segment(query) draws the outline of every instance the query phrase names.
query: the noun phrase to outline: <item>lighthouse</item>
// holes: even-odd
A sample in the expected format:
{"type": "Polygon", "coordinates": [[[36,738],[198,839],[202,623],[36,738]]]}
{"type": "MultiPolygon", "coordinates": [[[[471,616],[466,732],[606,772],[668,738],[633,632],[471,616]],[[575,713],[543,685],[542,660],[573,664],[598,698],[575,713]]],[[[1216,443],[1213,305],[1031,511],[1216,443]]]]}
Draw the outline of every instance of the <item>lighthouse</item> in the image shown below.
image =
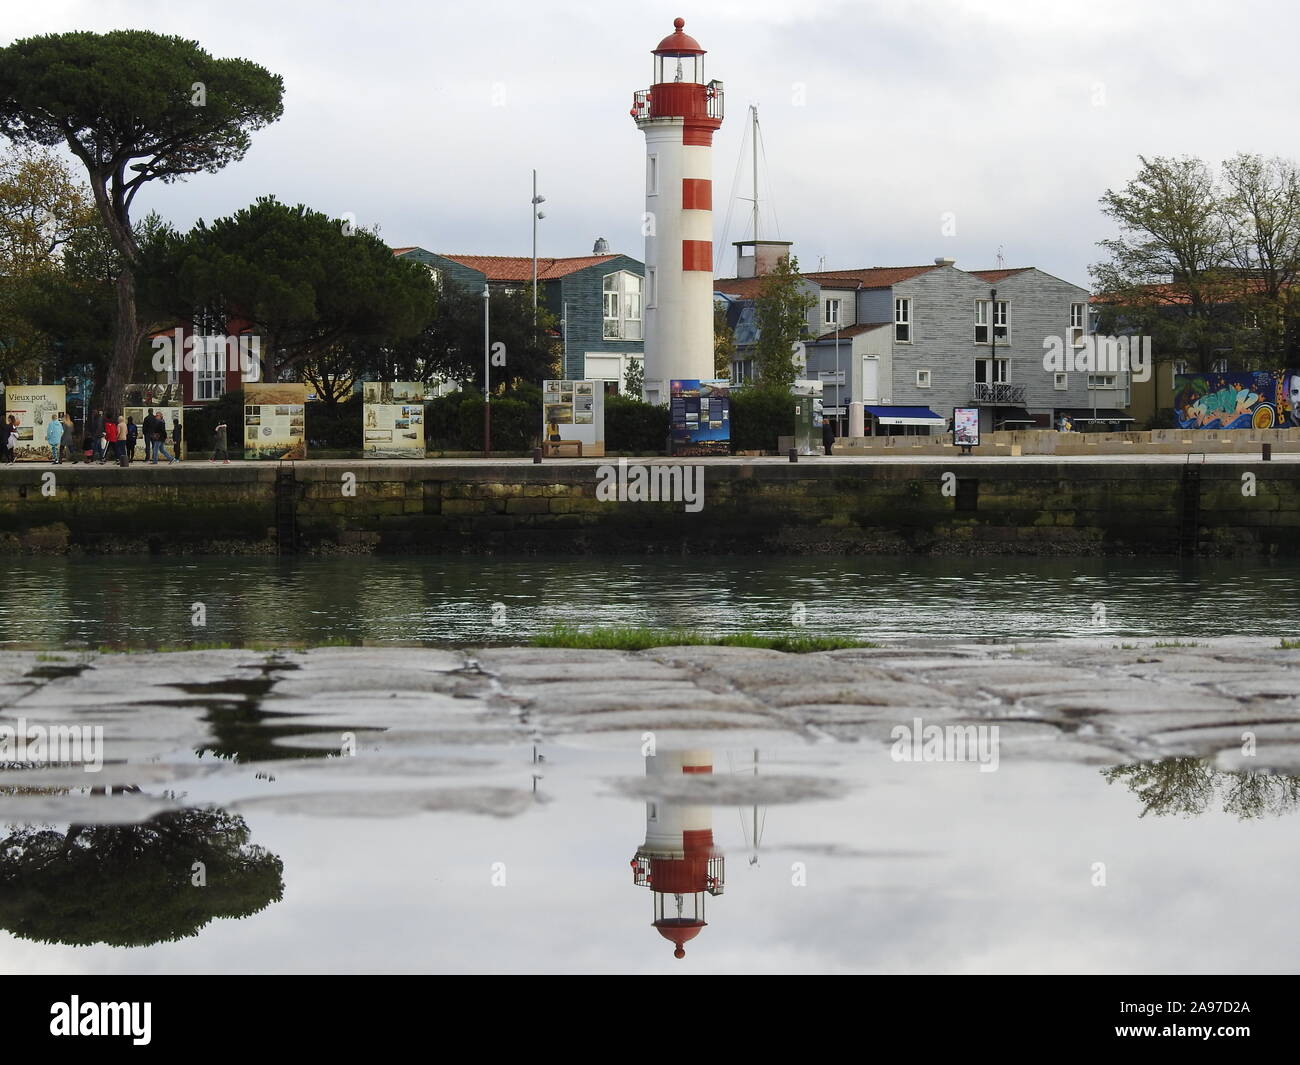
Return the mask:
{"type": "MultiPolygon", "coordinates": [[[[685,957],[685,944],[697,936],[705,926],[705,895],[722,895],[725,881],[725,859],[713,842],[711,806],[668,802],[657,800],[646,802],[646,838],[631,861],[634,884],[651,889],[653,900],[653,926],[661,937],[675,944],[674,957],[685,957]]],[[[706,750],[664,751],[646,758],[646,778],[663,780],[665,791],[671,793],[671,778],[683,774],[712,774],[712,754],[706,750]]]]}
{"type": "Polygon", "coordinates": [[[653,51],[653,80],[650,88],[635,92],[631,115],[646,137],[645,249],[644,366],[644,400],[667,404],[672,379],[713,379],[712,137],[723,121],[723,89],[720,81],[704,81],[704,48],[684,31],[685,20],[676,18],[673,31],[653,51]]]}

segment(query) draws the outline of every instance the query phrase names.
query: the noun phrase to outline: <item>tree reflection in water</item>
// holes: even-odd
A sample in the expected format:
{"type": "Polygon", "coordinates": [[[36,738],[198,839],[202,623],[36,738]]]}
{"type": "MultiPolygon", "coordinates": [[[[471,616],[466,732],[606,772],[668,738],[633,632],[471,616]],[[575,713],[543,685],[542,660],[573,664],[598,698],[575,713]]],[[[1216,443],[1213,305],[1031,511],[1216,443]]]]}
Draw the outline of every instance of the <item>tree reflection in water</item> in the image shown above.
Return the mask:
{"type": "Polygon", "coordinates": [[[248,842],[250,833],[244,818],[219,808],[168,810],[139,824],[72,825],[65,831],[35,826],[22,826],[0,841],[0,927],[19,937],[47,943],[137,947],[194,936],[214,918],[244,918],[283,898],[283,862],[275,854],[248,842]],[[196,862],[202,862],[205,886],[195,886],[196,862]]]}
{"type": "Polygon", "coordinates": [[[1105,768],[1101,773],[1108,783],[1122,782],[1142,801],[1142,814],[1196,816],[1218,805],[1225,812],[1244,820],[1283,815],[1300,807],[1300,776],[1241,770],[1219,771],[1200,759],[1189,757],[1105,768]]]}

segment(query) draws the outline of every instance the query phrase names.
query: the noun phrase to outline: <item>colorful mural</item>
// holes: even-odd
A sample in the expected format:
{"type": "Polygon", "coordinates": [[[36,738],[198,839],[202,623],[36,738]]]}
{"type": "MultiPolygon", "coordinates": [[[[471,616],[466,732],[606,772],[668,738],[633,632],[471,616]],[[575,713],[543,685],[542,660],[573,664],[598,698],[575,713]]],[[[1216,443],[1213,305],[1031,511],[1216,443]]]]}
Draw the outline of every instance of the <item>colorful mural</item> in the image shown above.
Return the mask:
{"type": "Polygon", "coordinates": [[[1174,409],[1178,427],[1188,429],[1208,429],[1279,428],[1300,426],[1300,370],[1175,375],[1174,409]]]}

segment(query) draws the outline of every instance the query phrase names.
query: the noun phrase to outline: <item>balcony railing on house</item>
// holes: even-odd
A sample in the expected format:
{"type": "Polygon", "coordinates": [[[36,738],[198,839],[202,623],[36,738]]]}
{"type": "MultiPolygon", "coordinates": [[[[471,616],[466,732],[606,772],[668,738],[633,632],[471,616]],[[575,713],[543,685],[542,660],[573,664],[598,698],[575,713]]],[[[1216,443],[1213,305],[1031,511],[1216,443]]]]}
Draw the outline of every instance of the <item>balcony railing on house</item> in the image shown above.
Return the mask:
{"type": "Polygon", "coordinates": [[[1004,405],[1014,405],[1023,406],[1025,402],[1025,387],[1006,383],[983,383],[977,382],[973,384],[972,400],[977,404],[1004,405]]]}

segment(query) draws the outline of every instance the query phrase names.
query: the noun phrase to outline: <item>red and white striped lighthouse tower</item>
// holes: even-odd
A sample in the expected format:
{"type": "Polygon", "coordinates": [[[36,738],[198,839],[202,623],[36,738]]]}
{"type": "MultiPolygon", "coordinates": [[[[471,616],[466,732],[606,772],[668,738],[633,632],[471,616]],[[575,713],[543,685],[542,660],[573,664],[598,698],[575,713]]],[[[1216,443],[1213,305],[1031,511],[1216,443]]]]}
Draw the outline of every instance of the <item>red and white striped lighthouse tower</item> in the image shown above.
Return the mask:
{"type": "Polygon", "coordinates": [[[645,135],[647,156],[645,224],[644,399],[658,403],[668,402],[671,379],[713,379],[712,137],[723,121],[723,91],[721,81],[704,82],[704,49],[683,31],[684,19],[676,18],[673,31],[653,51],[653,85],[635,93],[631,115],[645,135]]]}
{"type": "MultiPolygon", "coordinates": [[[[652,801],[646,803],[646,838],[631,862],[635,885],[649,888],[653,894],[653,926],[663,937],[676,945],[674,956],[680,959],[685,955],[684,944],[695,938],[706,925],[704,907],[705,895],[722,895],[725,881],[725,859],[713,842],[711,806],[652,801]]],[[[712,773],[712,755],[706,750],[666,751],[646,758],[646,777],[668,778],[678,774],[712,773]]]]}

